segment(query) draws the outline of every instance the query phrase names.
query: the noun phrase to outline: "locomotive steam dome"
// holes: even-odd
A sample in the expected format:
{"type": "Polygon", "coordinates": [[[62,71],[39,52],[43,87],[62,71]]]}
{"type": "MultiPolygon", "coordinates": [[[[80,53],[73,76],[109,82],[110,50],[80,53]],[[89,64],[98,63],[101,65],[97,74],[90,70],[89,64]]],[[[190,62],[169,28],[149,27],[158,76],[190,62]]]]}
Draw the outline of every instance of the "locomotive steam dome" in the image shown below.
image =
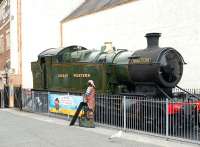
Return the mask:
{"type": "Polygon", "coordinates": [[[161,34],[159,33],[149,33],[145,36],[147,39],[147,48],[142,50],[139,50],[133,53],[133,54],[129,59],[129,63],[128,67],[129,75],[130,78],[133,83],[153,83],[157,84],[162,87],[167,87],[171,88],[176,86],[181,79],[183,72],[183,66],[184,62],[183,58],[178,51],[173,48],[169,47],[161,48],[158,46],[159,38],[161,34]]]}

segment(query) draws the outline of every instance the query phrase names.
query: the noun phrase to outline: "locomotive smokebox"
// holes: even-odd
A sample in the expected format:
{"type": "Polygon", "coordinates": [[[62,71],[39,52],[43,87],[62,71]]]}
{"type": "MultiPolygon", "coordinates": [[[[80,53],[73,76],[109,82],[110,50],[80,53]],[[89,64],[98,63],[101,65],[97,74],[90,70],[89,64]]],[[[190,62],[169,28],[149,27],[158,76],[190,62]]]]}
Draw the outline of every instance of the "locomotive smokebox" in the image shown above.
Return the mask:
{"type": "Polygon", "coordinates": [[[178,51],[173,48],[169,47],[160,48],[158,44],[159,40],[159,37],[162,35],[159,33],[149,33],[145,36],[147,39],[147,48],[145,49],[135,51],[129,59],[128,70],[129,74],[129,78],[133,84],[138,85],[139,89],[141,89],[141,84],[142,85],[158,85],[163,88],[170,89],[174,87],[178,84],[181,79],[183,72],[183,64],[185,63],[182,57],[178,51]]]}
{"type": "Polygon", "coordinates": [[[159,46],[159,38],[161,35],[161,33],[148,33],[144,36],[147,38],[147,48],[158,48],[159,46]]]}

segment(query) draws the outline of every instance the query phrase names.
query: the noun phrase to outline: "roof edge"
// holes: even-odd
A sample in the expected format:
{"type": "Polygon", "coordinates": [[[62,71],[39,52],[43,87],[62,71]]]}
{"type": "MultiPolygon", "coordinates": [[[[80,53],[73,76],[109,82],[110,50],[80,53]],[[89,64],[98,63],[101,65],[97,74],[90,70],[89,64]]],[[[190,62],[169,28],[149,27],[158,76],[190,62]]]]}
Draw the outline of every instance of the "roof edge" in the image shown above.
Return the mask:
{"type": "Polygon", "coordinates": [[[132,2],[139,1],[137,0],[127,1],[122,4],[118,4],[114,6],[106,8],[105,8],[98,10],[92,12],[77,16],[73,18],[68,18],[70,15],[80,7],[86,3],[87,3],[87,0],[84,1],[86,2],[84,2],[77,8],[64,18],[60,21],[61,24],[69,21],[74,20],[78,18],[90,15],[103,11],[111,9],[119,6],[127,4],[132,2]]]}
{"type": "Polygon", "coordinates": [[[87,0],[86,0],[83,2],[76,8],[69,14],[60,21],[60,23],[63,23],[67,20],[68,16],[69,16],[80,7],[86,3],[87,3],[87,0]]]}

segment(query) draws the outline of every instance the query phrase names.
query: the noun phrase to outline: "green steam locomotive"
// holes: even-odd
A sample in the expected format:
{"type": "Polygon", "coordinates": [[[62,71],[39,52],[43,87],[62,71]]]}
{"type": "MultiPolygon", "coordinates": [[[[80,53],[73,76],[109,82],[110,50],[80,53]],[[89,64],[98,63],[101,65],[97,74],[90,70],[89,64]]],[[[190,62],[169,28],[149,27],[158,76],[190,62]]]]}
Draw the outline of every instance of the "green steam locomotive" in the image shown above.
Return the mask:
{"type": "Polygon", "coordinates": [[[97,93],[110,93],[114,94],[119,93],[129,93],[151,95],[157,95],[163,92],[171,96],[172,92],[172,88],[175,87],[182,77],[184,61],[179,52],[173,48],[169,47],[161,48],[158,45],[160,33],[149,33],[145,36],[147,39],[147,48],[133,52],[126,49],[116,49],[108,42],[103,46],[101,50],[89,50],[84,47],[75,45],[63,48],[50,48],[40,53],[37,61],[31,63],[31,67],[33,75],[33,89],[45,90],[46,89],[56,91],[81,92],[86,88],[87,81],[90,79],[94,80],[96,87],[97,93]]]}

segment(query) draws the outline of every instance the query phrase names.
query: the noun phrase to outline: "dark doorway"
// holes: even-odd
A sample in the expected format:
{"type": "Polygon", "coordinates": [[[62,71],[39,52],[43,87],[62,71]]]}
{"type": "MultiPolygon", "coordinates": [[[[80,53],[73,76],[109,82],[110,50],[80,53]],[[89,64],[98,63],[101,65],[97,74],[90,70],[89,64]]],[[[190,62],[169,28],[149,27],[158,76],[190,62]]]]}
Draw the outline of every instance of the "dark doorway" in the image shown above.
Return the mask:
{"type": "Polygon", "coordinates": [[[20,109],[21,111],[22,109],[22,91],[21,87],[14,87],[14,107],[16,107],[20,109]]]}
{"type": "Polygon", "coordinates": [[[9,107],[9,86],[6,86],[5,84],[3,93],[4,99],[4,107],[7,108],[9,107]]]}

